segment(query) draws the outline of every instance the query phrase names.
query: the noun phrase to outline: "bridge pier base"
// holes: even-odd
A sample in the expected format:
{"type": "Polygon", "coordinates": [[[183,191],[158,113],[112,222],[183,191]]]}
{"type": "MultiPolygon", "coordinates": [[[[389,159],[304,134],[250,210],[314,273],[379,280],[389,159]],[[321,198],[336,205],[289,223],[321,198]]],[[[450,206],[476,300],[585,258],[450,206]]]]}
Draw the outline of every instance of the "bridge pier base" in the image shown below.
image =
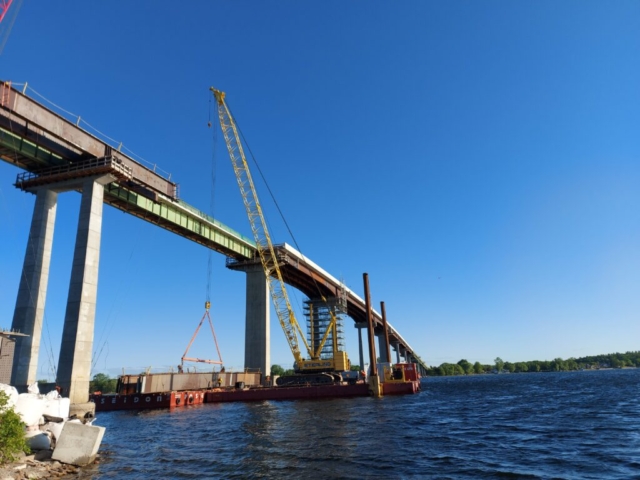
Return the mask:
{"type": "Polygon", "coordinates": [[[46,296],[57,205],[57,193],[47,188],[43,187],[37,190],[33,216],[23,266],[12,324],[12,330],[29,335],[16,337],[14,356],[14,362],[12,367],[11,384],[22,390],[26,390],[26,386],[36,382],[38,359],[46,296]]]}

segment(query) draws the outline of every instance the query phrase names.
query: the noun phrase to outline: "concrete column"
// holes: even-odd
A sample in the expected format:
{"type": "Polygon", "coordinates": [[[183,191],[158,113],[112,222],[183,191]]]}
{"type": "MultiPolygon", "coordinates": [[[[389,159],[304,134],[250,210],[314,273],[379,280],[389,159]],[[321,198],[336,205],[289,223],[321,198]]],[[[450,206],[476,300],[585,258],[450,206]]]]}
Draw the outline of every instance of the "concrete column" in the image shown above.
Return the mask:
{"type": "Polygon", "coordinates": [[[386,314],[385,302],[380,302],[381,307],[382,321],[383,325],[384,345],[384,353],[383,358],[386,358],[386,362],[391,362],[391,354],[389,334],[389,329],[386,314]]]}
{"type": "Polygon", "coordinates": [[[399,349],[399,354],[403,361],[403,363],[406,363],[407,361],[407,354],[406,349],[402,346],[400,346],[399,349]]]}
{"type": "Polygon", "coordinates": [[[387,357],[387,353],[386,338],[384,332],[376,332],[376,336],[378,340],[378,347],[380,362],[383,363],[387,363],[391,361],[387,357]]]}
{"type": "Polygon", "coordinates": [[[22,388],[36,381],[37,367],[47,288],[57,203],[57,193],[45,188],[41,188],[37,191],[35,204],[18,293],[11,329],[29,335],[25,337],[17,337],[15,347],[11,378],[11,385],[22,388]]]}
{"type": "Polygon", "coordinates": [[[246,306],[245,351],[245,369],[259,369],[263,374],[263,378],[270,374],[270,303],[269,286],[261,264],[245,268],[246,276],[246,306]]]}
{"type": "Polygon", "coordinates": [[[394,349],[396,354],[396,363],[401,363],[400,356],[399,345],[400,344],[396,343],[392,345],[394,349]]]}
{"type": "Polygon", "coordinates": [[[367,327],[365,323],[356,323],[355,326],[358,330],[359,360],[359,364],[362,370],[364,370],[364,358],[363,351],[362,330],[362,329],[367,327]]]}
{"type": "Polygon", "coordinates": [[[68,395],[72,404],[78,404],[88,401],[89,387],[97,294],[102,218],[104,186],[93,176],[83,181],[79,220],[66,310],[58,368],[57,383],[62,388],[63,396],[68,395]]]}

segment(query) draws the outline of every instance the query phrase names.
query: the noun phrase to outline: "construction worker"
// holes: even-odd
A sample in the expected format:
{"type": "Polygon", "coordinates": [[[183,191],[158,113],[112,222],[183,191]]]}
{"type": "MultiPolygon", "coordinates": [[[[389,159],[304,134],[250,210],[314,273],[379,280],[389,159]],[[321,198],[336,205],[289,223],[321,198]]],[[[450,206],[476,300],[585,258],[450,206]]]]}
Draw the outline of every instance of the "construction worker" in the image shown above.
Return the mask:
{"type": "Polygon", "coordinates": [[[219,376],[217,380],[218,388],[220,388],[222,383],[222,380],[219,376]]]}

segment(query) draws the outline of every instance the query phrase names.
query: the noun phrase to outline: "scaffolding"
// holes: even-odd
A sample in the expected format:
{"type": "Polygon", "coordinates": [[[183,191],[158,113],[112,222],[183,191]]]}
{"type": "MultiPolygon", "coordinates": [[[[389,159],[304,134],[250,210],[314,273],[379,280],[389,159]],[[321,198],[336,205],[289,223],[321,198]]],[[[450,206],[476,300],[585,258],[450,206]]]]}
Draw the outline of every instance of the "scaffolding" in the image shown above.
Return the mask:
{"type": "Polygon", "coordinates": [[[344,332],[344,317],[347,313],[347,295],[345,289],[340,289],[337,296],[325,298],[325,297],[310,299],[304,302],[304,314],[306,318],[307,328],[307,341],[313,352],[316,352],[331,322],[331,313],[336,317],[336,325],[335,330],[329,333],[320,354],[320,359],[330,359],[334,357],[334,343],[336,352],[345,352],[346,346],[344,332]]]}

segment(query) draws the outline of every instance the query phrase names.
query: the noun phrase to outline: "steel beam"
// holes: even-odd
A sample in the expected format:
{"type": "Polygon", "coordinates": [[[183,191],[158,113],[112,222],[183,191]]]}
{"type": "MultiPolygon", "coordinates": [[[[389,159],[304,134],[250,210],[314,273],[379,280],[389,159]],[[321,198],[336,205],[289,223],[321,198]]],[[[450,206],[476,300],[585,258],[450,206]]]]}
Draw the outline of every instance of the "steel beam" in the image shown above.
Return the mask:
{"type": "Polygon", "coordinates": [[[105,187],[105,203],[173,232],[225,255],[236,259],[251,258],[256,247],[252,241],[182,201],[172,201],[168,199],[156,202],[118,184],[114,183],[105,187]]]}
{"type": "MultiPolygon", "coordinates": [[[[339,289],[344,288],[347,295],[347,315],[357,323],[367,324],[367,309],[364,300],[351,290],[345,287],[341,282],[289,245],[285,244],[276,245],[276,254],[281,262],[281,269],[285,282],[297,288],[307,296],[314,297],[318,295],[319,288],[324,295],[336,296],[339,289]]],[[[424,368],[428,368],[421,358],[414,354],[410,345],[391,324],[387,322],[389,341],[400,345],[415,358],[416,362],[424,368]]],[[[371,308],[373,328],[382,332],[384,327],[381,313],[371,308]]],[[[226,266],[234,268],[233,261],[226,266]]]]}
{"type": "MultiPolygon", "coordinates": [[[[75,124],[48,109],[5,83],[0,83],[0,126],[38,146],[55,153],[66,162],[71,162],[112,155],[132,170],[134,182],[145,188],[173,199],[177,199],[177,185],[162,176],[119,151],[114,151],[112,146],[87,132],[75,124]]],[[[28,164],[22,167],[31,171],[28,164]]]]}

